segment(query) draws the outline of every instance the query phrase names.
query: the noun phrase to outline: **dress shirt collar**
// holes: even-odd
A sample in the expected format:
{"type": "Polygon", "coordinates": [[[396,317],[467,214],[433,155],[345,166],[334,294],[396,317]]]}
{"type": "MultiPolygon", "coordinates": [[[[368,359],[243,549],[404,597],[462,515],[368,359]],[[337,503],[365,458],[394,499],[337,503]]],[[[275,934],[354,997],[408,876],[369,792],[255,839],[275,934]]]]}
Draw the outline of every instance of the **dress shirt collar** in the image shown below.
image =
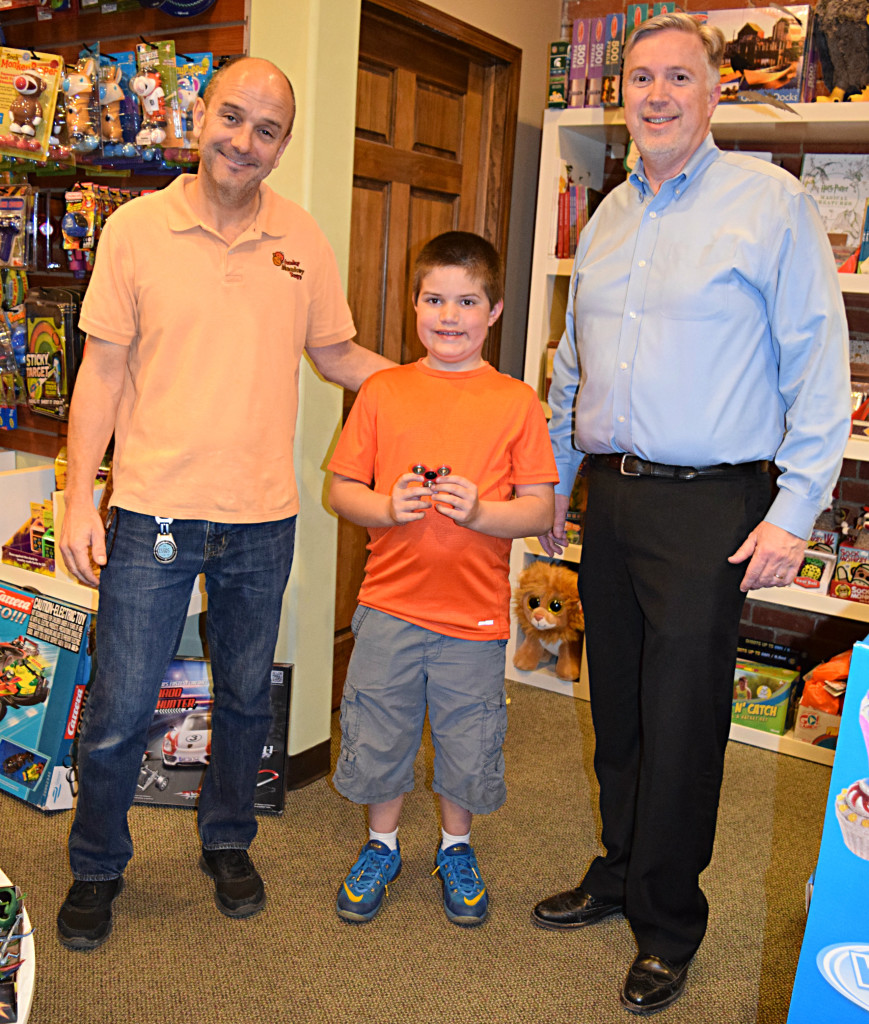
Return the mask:
{"type": "MultiPolygon", "coordinates": [[[[678,174],[662,183],[660,191],[666,188],[671,193],[675,192],[677,199],[698,178],[703,170],[719,156],[720,152],[713,139],[711,132],[707,132],[704,138],[678,174]]],[[[645,174],[641,156],[628,180],[638,192],[641,201],[653,195],[645,174]]]]}

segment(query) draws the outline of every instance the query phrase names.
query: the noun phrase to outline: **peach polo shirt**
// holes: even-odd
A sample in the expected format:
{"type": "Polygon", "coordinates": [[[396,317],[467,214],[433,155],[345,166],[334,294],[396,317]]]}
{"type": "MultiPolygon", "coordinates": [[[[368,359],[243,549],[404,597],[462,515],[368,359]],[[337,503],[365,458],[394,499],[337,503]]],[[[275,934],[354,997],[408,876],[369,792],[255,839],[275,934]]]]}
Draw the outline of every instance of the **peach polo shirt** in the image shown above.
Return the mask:
{"type": "Polygon", "coordinates": [[[201,222],[186,198],[192,175],[182,175],[164,190],[132,200],[112,215],[103,228],[93,275],[83,305],[79,326],[89,335],[130,349],[116,422],[112,504],[143,514],[231,523],[268,522],[297,514],[299,503],[293,465],[293,441],[297,413],[299,365],[303,350],[350,340],[356,333],[331,247],[311,215],[262,184],[260,208],[251,226],[231,244],[201,222]]]}

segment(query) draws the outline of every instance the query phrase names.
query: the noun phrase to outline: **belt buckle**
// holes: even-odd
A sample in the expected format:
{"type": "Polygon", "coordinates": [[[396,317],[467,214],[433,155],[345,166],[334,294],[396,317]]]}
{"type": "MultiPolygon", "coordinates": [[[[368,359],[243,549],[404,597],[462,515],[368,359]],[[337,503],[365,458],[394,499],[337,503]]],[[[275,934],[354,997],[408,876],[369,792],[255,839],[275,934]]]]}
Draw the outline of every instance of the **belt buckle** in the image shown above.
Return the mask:
{"type": "Polygon", "coordinates": [[[626,459],[631,458],[636,458],[636,456],[631,455],[628,453],[622,454],[620,465],[620,471],[621,475],[632,477],[638,477],[641,475],[639,471],[631,472],[626,469],[626,459]]]}

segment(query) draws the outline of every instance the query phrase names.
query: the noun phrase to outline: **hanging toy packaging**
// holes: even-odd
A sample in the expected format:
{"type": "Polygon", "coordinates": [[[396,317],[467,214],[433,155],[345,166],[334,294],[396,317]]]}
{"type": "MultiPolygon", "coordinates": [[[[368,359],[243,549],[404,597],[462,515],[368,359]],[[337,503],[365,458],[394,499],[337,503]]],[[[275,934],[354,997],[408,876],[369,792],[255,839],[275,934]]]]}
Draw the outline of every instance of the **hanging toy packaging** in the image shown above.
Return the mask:
{"type": "Polygon", "coordinates": [[[27,267],[31,263],[33,191],[29,185],[9,185],[0,187],[0,267],[27,267]]]}
{"type": "Polygon", "coordinates": [[[177,66],[177,110],[171,126],[173,135],[167,143],[166,159],[171,162],[188,163],[195,160],[198,143],[193,134],[192,109],[197,98],[203,95],[212,75],[213,63],[213,53],[180,54],[176,56],[177,66]]]}
{"type": "Polygon", "coordinates": [[[75,154],[84,155],[92,152],[99,147],[98,127],[99,123],[99,94],[97,74],[97,59],[89,53],[80,57],[79,61],[64,74],[62,86],[65,96],[66,117],[70,146],[75,154]]]}
{"type": "Polygon", "coordinates": [[[63,72],[63,59],[58,55],[32,52],[5,47],[0,50],[0,153],[19,158],[28,158],[43,161],[47,159],[57,97],[63,72]]]}
{"type": "Polygon", "coordinates": [[[139,43],[136,48],[138,72],[130,81],[130,90],[139,97],[142,115],[141,127],[136,138],[137,144],[143,148],[142,156],[147,160],[161,161],[169,136],[170,120],[174,122],[177,109],[177,80],[174,41],[163,41],[156,43],[139,43]]]}
{"type": "Polygon", "coordinates": [[[126,51],[117,53],[101,55],[99,76],[100,131],[102,139],[104,156],[116,160],[120,158],[125,160],[137,158],[141,154],[135,140],[141,127],[141,119],[139,99],[130,85],[137,73],[136,57],[134,52],[126,51]]]}

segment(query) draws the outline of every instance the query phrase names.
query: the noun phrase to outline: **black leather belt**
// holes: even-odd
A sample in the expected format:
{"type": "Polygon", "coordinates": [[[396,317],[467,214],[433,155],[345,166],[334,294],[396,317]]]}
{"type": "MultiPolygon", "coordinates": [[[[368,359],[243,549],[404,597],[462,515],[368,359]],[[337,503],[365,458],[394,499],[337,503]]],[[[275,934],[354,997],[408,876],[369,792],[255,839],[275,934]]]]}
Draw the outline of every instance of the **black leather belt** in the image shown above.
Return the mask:
{"type": "Polygon", "coordinates": [[[624,476],[649,477],[688,481],[699,478],[719,477],[738,475],[754,475],[768,472],[769,464],[767,460],[761,460],[736,464],[720,464],[698,467],[663,464],[644,460],[633,454],[593,454],[591,458],[594,465],[606,467],[617,470],[624,476]]]}

